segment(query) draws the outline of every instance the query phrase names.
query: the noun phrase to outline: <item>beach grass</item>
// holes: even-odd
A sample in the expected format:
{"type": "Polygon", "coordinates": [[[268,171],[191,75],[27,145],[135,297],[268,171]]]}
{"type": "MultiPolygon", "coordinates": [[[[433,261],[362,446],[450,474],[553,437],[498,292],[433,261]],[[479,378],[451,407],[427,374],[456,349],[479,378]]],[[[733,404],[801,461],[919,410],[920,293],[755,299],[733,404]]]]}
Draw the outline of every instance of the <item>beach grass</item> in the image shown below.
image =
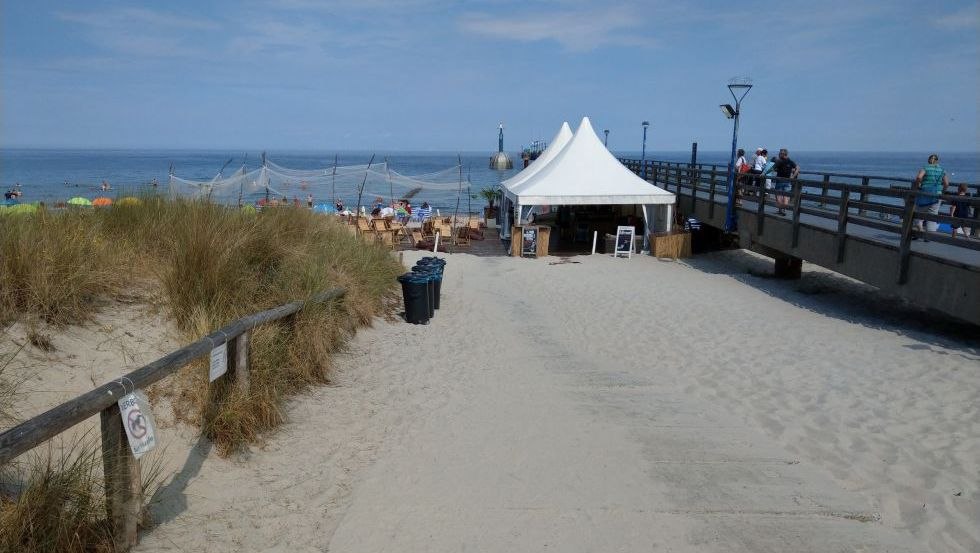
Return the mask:
{"type": "MultiPolygon", "coordinates": [[[[334,287],[346,288],[346,296],[333,303],[308,306],[290,318],[253,329],[250,339],[250,388],[229,390],[223,378],[209,384],[205,359],[195,361],[161,383],[155,392],[171,396],[175,418],[197,425],[222,455],[243,449],[284,421],[283,401],[292,394],[328,381],[330,358],[360,325],[370,324],[391,298],[400,266],[387,250],[360,242],[336,221],[301,208],[283,208],[254,213],[206,202],[147,197],[136,203],[95,210],[72,210],[0,217],[0,324],[21,320],[57,325],[79,324],[90,320],[107,298],[136,289],[159,297],[178,330],[189,343],[242,316],[314,295],[334,287]]],[[[39,456],[20,472],[23,494],[3,500],[0,530],[15,550],[36,551],[103,550],[105,545],[104,502],[96,468],[98,447],[76,445],[69,454],[39,456]]]]}

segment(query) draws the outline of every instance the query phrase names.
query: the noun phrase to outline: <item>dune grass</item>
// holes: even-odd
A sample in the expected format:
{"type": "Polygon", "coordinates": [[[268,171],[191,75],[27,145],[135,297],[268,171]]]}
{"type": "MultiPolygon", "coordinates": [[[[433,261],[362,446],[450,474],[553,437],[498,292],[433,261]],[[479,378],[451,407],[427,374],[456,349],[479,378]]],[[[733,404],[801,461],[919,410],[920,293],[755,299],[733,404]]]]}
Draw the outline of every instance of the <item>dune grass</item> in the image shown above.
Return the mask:
{"type": "MultiPolygon", "coordinates": [[[[172,396],[176,418],[197,425],[223,455],[244,448],[284,421],[283,399],[306,388],[327,382],[331,354],[341,347],[354,329],[382,313],[401,268],[387,250],[364,244],[335,221],[300,208],[284,208],[255,213],[203,202],[149,197],[134,205],[121,205],[102,210],[43,212],[32,215],[0,216],[0,325],[22,318],[60,326],[88,321],[106,298],[136,286],[162,296],[167,311],[189,343],[242,316],[310,296],[339,285],[348,291],[342,300],[307,307],[289,319],[257,327],[250,336],[250,391],[225,390],[224,378],[209,384],[205,359],[195,361],[161,383],[163,392],[172,396]]],[[[16,545],[14,550],[37,551],[105,550],[104,502],[92,451],[81,446],[69,456],[37,458],[23,474],[24,491],[17,500],[3,500],[0,518],[1,546],[16,545]]]]}

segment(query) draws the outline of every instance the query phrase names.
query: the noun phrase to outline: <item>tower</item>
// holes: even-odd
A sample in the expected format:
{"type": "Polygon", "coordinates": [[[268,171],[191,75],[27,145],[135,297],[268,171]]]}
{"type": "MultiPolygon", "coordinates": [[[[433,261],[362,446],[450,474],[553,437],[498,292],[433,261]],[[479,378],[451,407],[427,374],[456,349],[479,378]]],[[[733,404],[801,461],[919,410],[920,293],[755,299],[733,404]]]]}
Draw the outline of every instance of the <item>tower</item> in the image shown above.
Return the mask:
{"type": "Polygon", "coordinates": [[[499,126],[498,139],[498,152],[492,156],[490,161],[489,168],[495,170],[508,170],[513,168],[512,160],[507,155],[504,151],[503,144],[503,125],[502,122],[499,126]]]}

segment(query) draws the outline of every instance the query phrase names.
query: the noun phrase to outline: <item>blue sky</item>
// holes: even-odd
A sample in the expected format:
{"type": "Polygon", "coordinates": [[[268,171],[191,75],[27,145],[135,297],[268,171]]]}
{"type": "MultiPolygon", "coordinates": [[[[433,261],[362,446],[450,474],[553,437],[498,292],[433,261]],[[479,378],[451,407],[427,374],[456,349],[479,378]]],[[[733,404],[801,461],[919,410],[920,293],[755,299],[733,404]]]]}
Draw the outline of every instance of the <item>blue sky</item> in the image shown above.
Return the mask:
{"type": "Polygon", "coordinates": [[[978,2],[696,2],[478,1],[378,0],[252,0],[201,2],[7,1],[0,4],[0,146],[260,149],[493,150],[498,122],[505,122],[508,150],[537,138],[550,139],[562,121],[590,116],[597,130],[609,128],[611,149],[639,150],[642,120],[650,120],[649,150],[684,150],[695,140],[705,151],[729,148],[731,125],[717,107],[731,100],[725,85],[732,77],[750,76],[755,86],[744,102],[740,144],[807,150],[977,151],[978,147],[978,2]]]}

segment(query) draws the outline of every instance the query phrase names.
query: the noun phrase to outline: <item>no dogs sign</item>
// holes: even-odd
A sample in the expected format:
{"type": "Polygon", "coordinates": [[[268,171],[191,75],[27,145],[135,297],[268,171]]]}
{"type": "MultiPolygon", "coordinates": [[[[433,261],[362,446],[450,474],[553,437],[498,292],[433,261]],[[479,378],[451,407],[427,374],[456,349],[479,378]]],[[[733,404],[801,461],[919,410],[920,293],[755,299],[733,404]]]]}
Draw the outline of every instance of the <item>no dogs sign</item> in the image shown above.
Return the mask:
{"type": "Polygon", "coordinates": [[[155,435],[155,427],[152,414],[148,400],[142,390],[138,390],[121,398],[118,402],[122,420],[133,455],[137,459],[154,448],[156,444],[155,435]]]}

